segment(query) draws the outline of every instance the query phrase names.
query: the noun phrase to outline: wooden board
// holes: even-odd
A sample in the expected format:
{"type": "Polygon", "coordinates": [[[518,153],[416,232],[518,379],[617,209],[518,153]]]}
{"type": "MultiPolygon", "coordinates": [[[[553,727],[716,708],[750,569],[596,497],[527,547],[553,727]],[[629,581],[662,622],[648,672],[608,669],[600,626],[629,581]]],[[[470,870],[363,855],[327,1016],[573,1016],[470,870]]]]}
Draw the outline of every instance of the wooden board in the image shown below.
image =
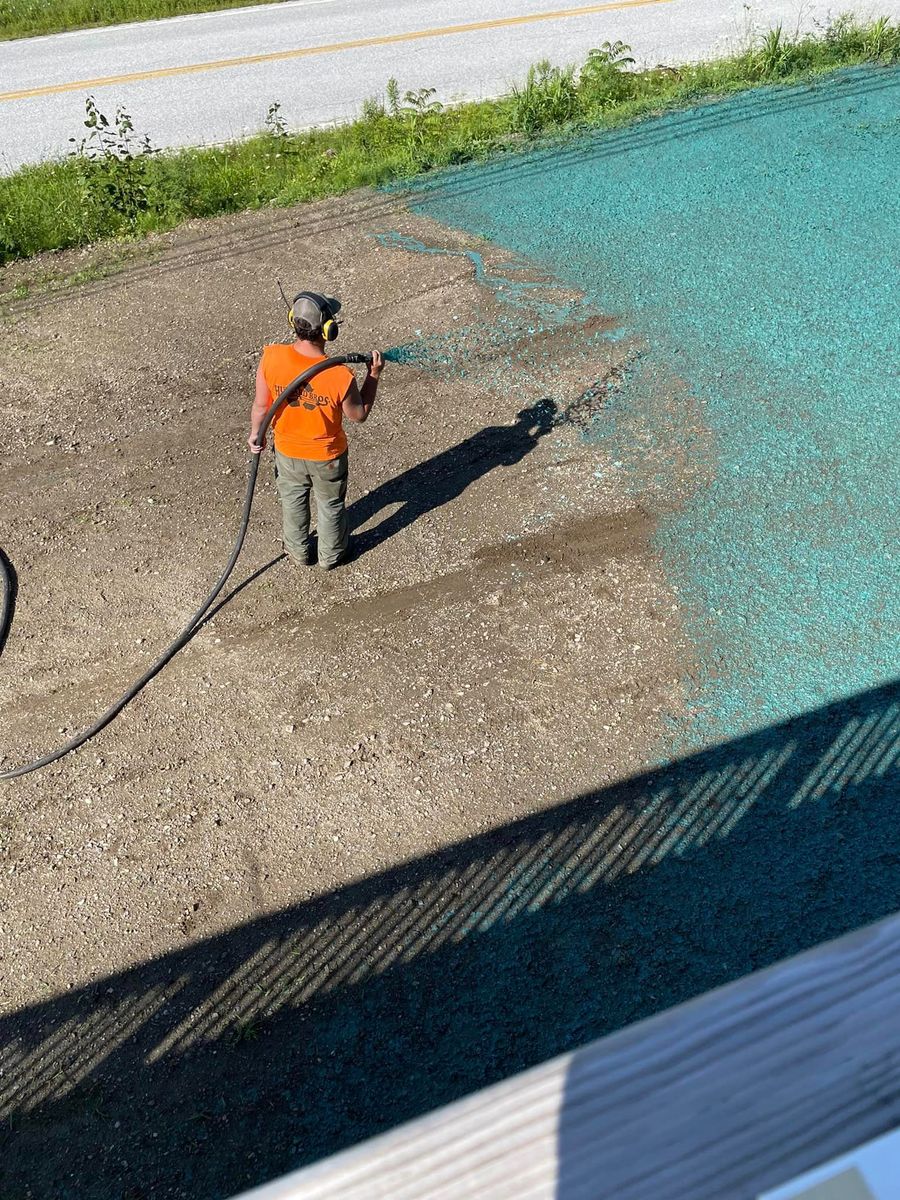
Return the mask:
{"type": "Polygon", "coordinates": [[[507,1200],[581,1200],[608,1197],[618,1200],[747,1200],[900,1125],[900,917],[895,916],[602,1039],[311,1167],[246,1194],[245,1200],[507,1200]]]}

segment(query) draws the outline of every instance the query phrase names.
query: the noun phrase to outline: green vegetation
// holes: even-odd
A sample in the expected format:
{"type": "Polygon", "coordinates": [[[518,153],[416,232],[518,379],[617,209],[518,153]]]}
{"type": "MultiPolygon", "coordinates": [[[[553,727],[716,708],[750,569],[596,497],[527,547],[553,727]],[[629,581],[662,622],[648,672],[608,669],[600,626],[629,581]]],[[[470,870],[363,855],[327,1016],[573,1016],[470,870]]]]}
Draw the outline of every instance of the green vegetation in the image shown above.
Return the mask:
{"type": "Polygon", "coordinates": [[[384,98],[367,101],[359,118],[348,126],[299,134],[288,133],[276,102],[269,106],[262,135],[221,147],[159,153],[134,133],[128,114],[121,110],[110,120],[87,98],[86,135],[67,158],[30,167],[0,180],[0,263],[113,237],[132,237],[171,228],[187,219],[271,205],[284,206],[414,176],[427,170],[482,159],[501,151],[532,144],[537,138],[619,125],[646,114],[763,84],[799,82],[816,74],[856,64],[900,62],[900,27],[882,19],[865,27],[844,16],[830,25],[821,37],[787,38],[780,27],[738,56],[697,65],[633,72],[627,46],[617,42],[593,51],[580,69],[535,65],[523,86],[502,99],[443,108],[430,88],[404,94],[392,80],[384,98]]]}
{"type": "Polygon", "coordinates": [[[93,27],[245,6],[256,3],[269,3],[273,0],[0,0],[0,40],[54,33],[73,29],[93,27]]]}

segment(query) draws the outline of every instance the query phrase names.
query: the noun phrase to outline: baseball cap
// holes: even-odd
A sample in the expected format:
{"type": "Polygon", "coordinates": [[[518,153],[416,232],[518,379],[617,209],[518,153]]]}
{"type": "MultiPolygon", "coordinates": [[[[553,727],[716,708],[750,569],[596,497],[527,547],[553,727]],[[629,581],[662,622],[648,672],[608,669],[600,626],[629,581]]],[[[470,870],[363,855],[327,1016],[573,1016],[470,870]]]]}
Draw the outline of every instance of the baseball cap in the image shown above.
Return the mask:
{"type": "Polygon", "coordinates": [[[297,295],[292,305],[294,322],[301,322],[316,330],[323,325],[325,321],[337,314],[341,308],[341,304],[339,300],[313,292],[302,292],[297,295]]]}

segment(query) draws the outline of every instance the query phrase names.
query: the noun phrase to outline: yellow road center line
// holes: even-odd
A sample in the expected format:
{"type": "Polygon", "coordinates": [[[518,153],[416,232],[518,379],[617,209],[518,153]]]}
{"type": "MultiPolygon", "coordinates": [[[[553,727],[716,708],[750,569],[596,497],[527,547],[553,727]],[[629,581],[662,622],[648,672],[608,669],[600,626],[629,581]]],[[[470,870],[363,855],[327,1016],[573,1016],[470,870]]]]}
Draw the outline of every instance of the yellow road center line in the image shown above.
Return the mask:
{"type": "Polygon", "coordinates": [[[607,11],[672,2],[672,0],[617,0],[582,7],[482,21],[390,35],[363,38],[304,48],[224,59],[207,62],[126,73],[113,76],[94,78],[1,93],[0,101],[10,101],[134,82],[293,59],[310,56],[445,36],[589,15],[607,11]]]}

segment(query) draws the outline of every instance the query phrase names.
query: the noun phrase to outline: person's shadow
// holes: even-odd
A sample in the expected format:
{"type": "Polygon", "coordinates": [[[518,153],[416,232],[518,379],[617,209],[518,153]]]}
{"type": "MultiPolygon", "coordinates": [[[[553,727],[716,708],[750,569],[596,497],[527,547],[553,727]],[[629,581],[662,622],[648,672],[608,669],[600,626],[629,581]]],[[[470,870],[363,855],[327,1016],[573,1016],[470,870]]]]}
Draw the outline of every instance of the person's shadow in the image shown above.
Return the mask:
{"type": "Polygon", "coordinates": [[[455,446],[440,453],[381,485],[354,503],[349,510],[351,529],[359,529],[382,510],[398,504],[402,505],[370,530],[354,535],[351,545],[352,558],[365,553],[406,528],[420,517],[458,497],[471,484],[497,466],[511,466],[519,462],[558,421],[558,407],[551,398],[545,398],[518,413],[514,425],[489,426],[455,446]]]}

